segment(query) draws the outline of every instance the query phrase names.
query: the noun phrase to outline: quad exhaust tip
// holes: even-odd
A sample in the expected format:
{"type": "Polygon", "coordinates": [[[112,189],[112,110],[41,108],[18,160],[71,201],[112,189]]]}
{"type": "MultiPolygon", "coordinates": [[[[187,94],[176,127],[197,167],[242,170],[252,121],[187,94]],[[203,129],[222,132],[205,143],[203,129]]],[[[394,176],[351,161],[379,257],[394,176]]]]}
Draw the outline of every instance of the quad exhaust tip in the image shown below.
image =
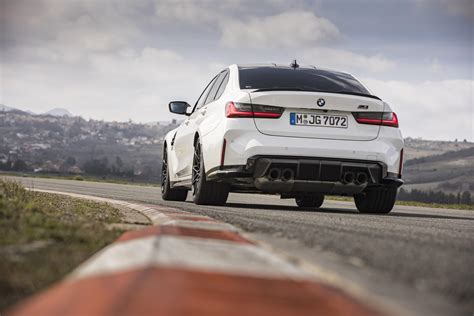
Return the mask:
{"type": "Polygon", "coordinates": [[[292,169],[287,168],[282,171],[281,177],[282,181],[286,181],[285,182],[293,179],[294,177],[294,173],[292,169]]]}
{"type": "MultiPolygon", "coordinates": [[[[279,180],[286,182],[294,179],[294,172],[291,168],[286,168],[282,170],[278,168],[271,168],[268,172],[267,177],[270,181],[274,181],[279,180]]],[[[363,185],[367,183],[368,179],[367,174],[363,172],[355,173],[350,171],[344,173],[341,180],[342,184],[348,184],[363,185]]]]}
{"type": "Polygon", "coordinates": [[[273,168],[269,170],[268,175],[269,180],[273,181],[278,180],[281,176],[281,170],[277,168],[273,168]]]}
{"type": "Polygon", "coordinates": [[[352,172],[346,172],[343,174],[342,181],[344,184],[348,184],[353,183],[355,178],[355,174],[352,172]]]}
{"type": "Polygon", "coordinates": [[[367,174],[363,172],[360,172],[356,174],[353,172],[346,172],[343,174],[342,181],[345,184],[349,184],[353,183],[356,185],[363,185],[367,183],[368,179],[367,174]]]}
{"type": "Polygon", "coordinates": [[[280,181],[286,182],[294,179],[294,172],[292,169],[286,168],[282,170],[278,168],[271,168],[267,174],[267,178],[271,181],[282,180],[280,181]]]}
{"type": "Polygon", "coordinates": [[[368,179],[366,173],[362,172],[359,173],[358,172],[355,180],[355,184],[360,185],[362,185],[366,183],[368,179]]]}

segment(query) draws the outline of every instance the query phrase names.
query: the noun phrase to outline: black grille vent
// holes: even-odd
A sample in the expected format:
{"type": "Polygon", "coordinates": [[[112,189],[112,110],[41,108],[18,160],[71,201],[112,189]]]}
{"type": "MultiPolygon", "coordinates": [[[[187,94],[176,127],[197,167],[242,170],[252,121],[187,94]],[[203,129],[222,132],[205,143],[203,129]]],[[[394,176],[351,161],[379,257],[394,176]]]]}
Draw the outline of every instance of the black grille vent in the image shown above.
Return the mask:
{"type": "Polygon", "coordinates": [[[341,165],[339,162],[329,163],[331,162],[326,162],[322,165],[321,170],[320,181],[339,181],[341,176],[341,165]]]}
{"type": "Polygon", "coordinates": [[[313,162],[312,164],[301,163],[299,167],[299,170],[297,178],[299,180],[308,180],[313,181],[318,180],[319,174],[319,163],[314,164],[316,163],[313,162]]]}

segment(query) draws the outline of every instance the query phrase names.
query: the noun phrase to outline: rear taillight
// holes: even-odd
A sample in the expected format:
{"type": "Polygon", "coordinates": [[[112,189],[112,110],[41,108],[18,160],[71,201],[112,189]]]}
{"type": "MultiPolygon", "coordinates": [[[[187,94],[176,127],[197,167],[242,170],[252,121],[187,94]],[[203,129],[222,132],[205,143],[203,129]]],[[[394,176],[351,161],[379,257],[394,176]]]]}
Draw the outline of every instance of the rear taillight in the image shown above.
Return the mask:
{"type": "Polygon", "coordinates": [[[228,102],[226,105],[226,117],[233,118],[248,118],[252,117],[257,118],[280,118],[285,108],[280,107],[264,105],[244,103],[228,102]]]}
{"type": "Polygon", "coordinates": [[[361,124],[380,125],[384,126],[397,127],[399,126],[397,117],[396,113],[392,112],[353,112],[353,115],[357,122],[361,124]]]}

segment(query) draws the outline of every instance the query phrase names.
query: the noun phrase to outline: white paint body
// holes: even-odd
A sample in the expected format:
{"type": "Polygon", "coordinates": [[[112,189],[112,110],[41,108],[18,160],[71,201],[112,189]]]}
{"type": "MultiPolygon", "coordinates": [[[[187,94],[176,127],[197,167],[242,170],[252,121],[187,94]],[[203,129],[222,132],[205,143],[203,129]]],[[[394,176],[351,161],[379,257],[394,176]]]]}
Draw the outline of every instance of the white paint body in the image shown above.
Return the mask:
{"type": "Polygon", "coordinates": [[[395,127],[359,124],[350,113],[359,111],[359,105],[367,105],[370,111],[392,112],[390,106],[381,100],[360,96],[318,92],[286,91],[255,92],[251,89],[241,89],[239,83],[239,72],[237,64],[228,67],[229,79],[223,94],[217,99],[196,110],[183,121],[179,127],[169,132],[165,138],[168,154],[169,177],[171,182],[191,180],[194,145],[195,136],[198,136],[202,146],[206,173],[220,167],[223,143],[226,139],[224,166],[245,165],[249,157],[261,155],[353,159],[385,163],[388,173],[398,174],[400,170],[400,154],[404,144],[400,129],[395,127]],[[327,106],[328,114],[346,114],[349,120],[347,129],[307,126],[293,126],[289,124],[289,113],[293,111],[310,113],[321,111],[316,104],[317,98],[325,98],[327,106]],[[249,118],[226,118],[225,106],[228,101],[280,106],[286,108],[280,119],[249,118]]]}

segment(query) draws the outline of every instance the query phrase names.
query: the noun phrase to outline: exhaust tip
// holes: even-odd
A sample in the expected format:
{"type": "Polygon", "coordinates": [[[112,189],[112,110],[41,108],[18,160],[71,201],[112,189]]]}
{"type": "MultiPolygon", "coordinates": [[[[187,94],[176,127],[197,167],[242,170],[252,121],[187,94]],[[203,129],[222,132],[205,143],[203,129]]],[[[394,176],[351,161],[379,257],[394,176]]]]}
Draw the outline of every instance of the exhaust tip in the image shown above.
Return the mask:
{"type": "Polygon", "coordinates": [[[282,171],[281,177],[282,181],[288,181],[293,179],[294,177],[294,173],[292,169],[288,169],[288,168],[282,171]]]}
{"type": "Polygon", "coordinates": [[[345,184],[349,184],[354,182],[354,180],[355,176],[353,172],[347,172],[343,174],[342,182],[345,184]]]}
{"type": "Polygon", "coordinates": [[[280,178],[281,177],[281,173],[280,169],[274,168],[273,168],[269,170],[268,175],[269,180],[274,181],[280,178]]]}
{"type": "Polygon", "coordinates": [[[368,179],[367,175],[365,174],[367,173],[360,172],[362,173],[358,173],[356,177],[356,184],[357,184],[361,185],[366,183],[368,179]]]}

